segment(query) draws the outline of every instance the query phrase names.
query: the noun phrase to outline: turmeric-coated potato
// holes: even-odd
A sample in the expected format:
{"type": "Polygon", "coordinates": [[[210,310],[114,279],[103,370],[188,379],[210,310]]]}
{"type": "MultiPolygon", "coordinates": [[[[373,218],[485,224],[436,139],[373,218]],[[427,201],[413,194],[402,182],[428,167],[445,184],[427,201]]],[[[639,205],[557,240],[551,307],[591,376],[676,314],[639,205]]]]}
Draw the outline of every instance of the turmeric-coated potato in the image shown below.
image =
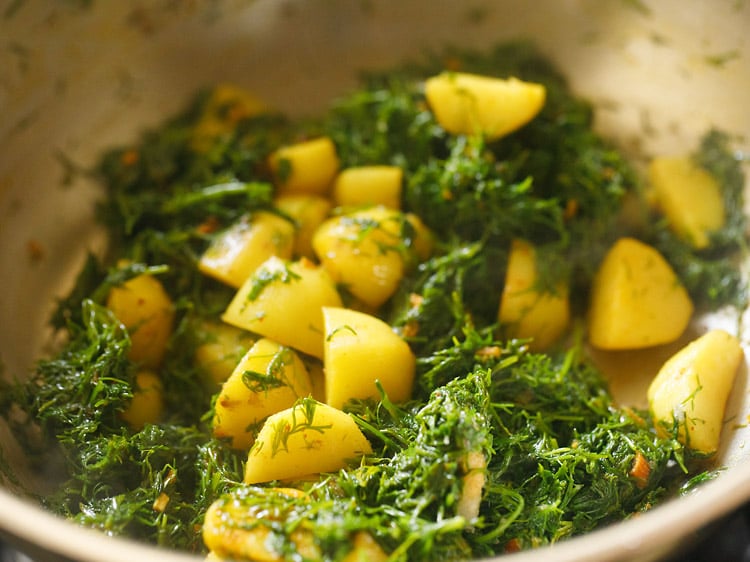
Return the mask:
{"type": "Polygon", "coordinates": [[[668,433],[676,429],[678,439],[690,449],[704,455],[712,455],[717,450],[724,419],[726,403],[743,356],[743,351],[737,338],[722,330],[711,330],[690,343],[670,358],[663,366],[648,389],[649,406],[655,425],[663,432],[668,433]]]}
{"type": "Polygon", "coordinates": [[[402,402],[411,398],[416,362],[415,357],[409,346],[387,323],[371,315],[345,308],[327,307],[323,309],[325,332],[324,365],[326,403],[339,409],[350,399],[381,398],[375,381],[380,383],[392,402],[402,402]]]}
{"type": "Polygon", "coordinates": [[[570,309],[567,284],[558,282],[552,290],[545,290],[539,286],[536,251],[531,244],[523,240],[517,239],[512,242],[503,291],[499,308],[498,319],[507,329],[508,335],[517,338],[531,338],[530,349],[537,351],[546,349],[558,340],[568,327],[570,320],[570,309]]]}
{"type": "Polygon", "coordinates": [[[334,282],[325,269],[304,258],[295,262],[288,262],[272,256],[254,272],[238,291],[222,316],[223,321],[235,326],[275,340],[279,343],[322,359],[323,355],[323,320],[322,307],[327,306],[341,306],[342,302],[334,282]]]}
{"type": "Polygon", "coordinates": [[[329,137],[321,137],[282,147],[273,152],[269,158],[269,164],[274,176],[278,188],[281,194],[296,193],[302,193],[314,195],[321,195],[328,192],[340,166],[335,145],[329,137]]]}
{"type": "Polygon", "coordinates": [[[205,374],[210,386],[217,389],[231,374],[237,365],[257,339],[249,332],[228,324],[219,322],[206,322],[197,329],[198,336],[202,342],[195,350],[195,360],[197,364],[205,374]]]}
{"type": "Polygon", "coordinates": [[[211,146],[215,138],[233,132],[239,122],[243,119],[255,116],[268,111],[266,104],[247,91],[233,84],[225,83],[216,86],[209,95],[203,107],[199,118],[193,130],[192,147],[198,151],[205,151],[211,146]]]}
{"type": "Polygon", "coordinates": [[[249,217],[244,217],[216,237],[202,255],[198,265],[200,271],[232,287],[239,288],[247,278],[262,263],[271,256],[277,256],[283,259],[291,259],[293,250],[295,232],[294,225],[288,220],[271,212],[260,211],[249,217]]]}
{"type": "Polygon", "coordinates": [[[248,455],[243,482],[249,484],[305,477],[309,475],[336,471],[372,452],[371,446],[352,417],[342,411],[309,398],[304,398],[293,407],[268,417],[248,455]]]}
{"type": "Polygon", "coordinates": [[[704,248],[709,245],[711,233],[722,228],[725,222],[725,211],[723,199],[719,184],[713,176],[688,157],[657,157],[652,160],[649,167],[649,179],[658,205],[666,217],[672,229],[696,248],[704,248]]]}
{"type": "Polygon", "coordinates": [[[626,237],[618,240],[608,252],[598,270],[593,283],[589,315],[589,338],[592,345],[601,349],[616,350],[643,348],[672,342],[680,337],[689,323],[693,310],[693,304],[686,290],[667,261],[656,249],[635,239],[626,237]]]}
{"type": "Polygon", "coordinates": [[[216,437],[229,439],[231,446],[236,449],[248,448],[253,442],[262,422],[270,415],[290,407],[299,399],[310,395],[312,391],[311,381],[306,368],[297,354],[291,349],[266,338],[260,338],[241,360],[222,387],[215,404],[215,412],[213,420],[213,432],[216,437]]]}
{"type": "Polygon", "coordinates": [[[161,417],[164,409],[163,386],[157,374],[147,370],[136,372],[133,396],[128,406],[121,414],[122,419],[135,431],[139,431],[147,424],[157,423],[161,417]]]}
{"type": "Polygon", "coordinates": [[[546,97],[546,91],[543,85],[523,81],[513,78],[504,79],[457,72],[446,72],[426,80],[425,85],[425,93],[428,103],[438,122],[444,129],[453,134],[483,134],[489,139],[497,139],[518,129],[530,121],[542,110],[546,97]]]}
{"type": "MultiPolygon", "coordinates": [[[[305,500],[305,493],[299,489],[285,487],[263,488],[247,486],[235,488],[212,503],[206,513],[202,529],[202,537],[205,544],[212,554],[220,559],[245,560],[268,562],[279,562],[284,559],[283,554],[275,545],[272,536],[273,526],[283,524],[286,501],[289,497],[289,505],[305,500]]],[[[291,532],[290,538],[298,554],[306,560],[318,560],[322,557],[310,531],[302,527],[291,532]]]]}
{"type": "Polygon", "coordinates": [[[313,260],[315,256],[312,246],[312,239],[315,231],[324,221],[328,216],[333,205],[329,199],[320,196],[301,194],[289,194],[280,196],[275,199],[274,204],[278,209],[291,217],[295,222],[295,232],[293,254],[295,258],[303,257],[313,260]]]}
{"type": "Polygon", "coordinates": [[[336,205],[344,207],[352,207],[381,205],[393,209],[400,209],[403,177],[403,170],[397,166],[376,165],[347,168],[341,171],[336,178],[333,188],[333,198],[336,205]]]}
{"type": "Polygon", "coordinates": [[[352,295],[371,308],[377,308],[390,298],[396,290],[408,265],[414,262],[416,252],[429,252],[430,242],[417,237],[426,235],[426,228],[417,229],[421,222],[399,211],[380,206],[376,206],[331,218],[322,224],[313,236],[313,247],[322,264],[331,275],[335,282],[344,286],[352,295]]]}
{"type": "Polygon", "coordinates": [[[106,305],[116,317],[130,332],[131,344],[128,358],[147,369],[158,369],[165,355],[168,343],[173,331],[175,313],[172,301],[159,280],[148,274],[141,274],[111,289],[108,295],[106,305]]]}
{"type": "MultiPolygon", "coordinates": [[[[304,491],[294,488],[282,487],[265,488],[253,486],[235,487],[215,501],[207,510],[202,529],[203,540],[216,560],[224,559],[280,562],[284,555],[272,533],[278,533],[283,524],[289,510],[298,510],[308,499],[304,491]]],[[[351,550],[342,558],[342,562],[384,562],[389,558],[378,544],[367,531],[355,531],[351,537],[351,550]]],[[[305,560],[321,560],[322,556],[311,530],[302,526],[297,526],[289,532],[288,538],[294,545],[296,553],[305,560]]]]}

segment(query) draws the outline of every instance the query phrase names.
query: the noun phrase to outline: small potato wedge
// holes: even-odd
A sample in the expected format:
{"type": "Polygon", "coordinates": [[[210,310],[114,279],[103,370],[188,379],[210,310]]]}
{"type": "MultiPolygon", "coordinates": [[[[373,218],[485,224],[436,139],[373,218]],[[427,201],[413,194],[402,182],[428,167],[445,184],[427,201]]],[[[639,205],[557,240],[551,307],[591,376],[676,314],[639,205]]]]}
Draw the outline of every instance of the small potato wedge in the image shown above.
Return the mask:
{"type": "Polygon", "coordinates": [[[743,356],[743,351],[738,339],[725,331],[716,329],[708,332],[681,349],[664,364],[648,389],[648,403],[655,425],[663,431],[669,431],[676,428],[678,439],[689,448],[703,455],[710,456],[716,452],[724,420],[726,403],[743,356]]]}
{"type": "Polygon", "coordinates": [[[371,446],[352,417],[342,411],[307,397],[290,408],[268,417],[248,455],[243,482],[250,484],[305,477],[309,475],[335,471],[343,468],[346,464],[372,452],[371,446]]]}

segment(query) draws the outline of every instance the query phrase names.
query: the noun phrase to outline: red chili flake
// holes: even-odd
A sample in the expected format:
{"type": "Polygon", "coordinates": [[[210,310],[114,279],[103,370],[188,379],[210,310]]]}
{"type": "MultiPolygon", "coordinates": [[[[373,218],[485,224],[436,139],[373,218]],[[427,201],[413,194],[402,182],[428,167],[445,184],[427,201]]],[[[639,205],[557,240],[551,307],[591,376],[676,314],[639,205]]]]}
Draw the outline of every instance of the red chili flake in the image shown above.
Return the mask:
{"type": "Polygon", "coordinates": [[[214,215],[210,216],[200,224],[196,228],[197,232],[201,234],[209,234],[214,232],[218,229],[219,225],[219,221],[214,215]]]}
{"type": "Polygon", "coordinates": [[[636,480],[636,485],[640,488],[644,488],[648,482],[649,477],[651,470],[651,468],[645,456],[639,451],[637,451],[632,466],[628,474],[636,480]]]}

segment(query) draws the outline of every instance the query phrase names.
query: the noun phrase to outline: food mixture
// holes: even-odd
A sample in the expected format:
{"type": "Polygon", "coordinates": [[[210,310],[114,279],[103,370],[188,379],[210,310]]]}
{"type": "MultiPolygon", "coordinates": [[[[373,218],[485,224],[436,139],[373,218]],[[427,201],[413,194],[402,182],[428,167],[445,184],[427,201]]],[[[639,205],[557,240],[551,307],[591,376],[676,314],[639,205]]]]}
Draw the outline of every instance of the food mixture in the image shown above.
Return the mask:
{"type": "Polygon", "coordinates": [[[743,354],[736,335],[714,329],[688,343],[663,366],[649,388],[647,410],[617,404],[589,353],[640,350],[678,342],[697,313],[728,306],[744,307],[746,297],[737,259],[745,248],[744,177],[728,135],[709,130],[689,155],[658,155],[638,167],[592,129],[592,106],[569,91],[562,75],[529,44],[512,42],[486,54],[451,52],[388,72],[367,74],[358,90],[339,98],[320,117],[291,120],[238,86],[222,83],[199,94],[189,107],[130,145],[106,152],[93,172],[102,182],[98,213],[111,238],[108,255],[90,256],[70,295],[61,300],[52,321],[65,340],[57,355],[39,362],[30,380],[1,384],[0,410],[40,471],[53,465],[65,473],[55,490],[39,499],[45,506],[81,525],[223,560],[463,560],[542,546],[633,516],[711,477],[728,395],[743,354]]]}

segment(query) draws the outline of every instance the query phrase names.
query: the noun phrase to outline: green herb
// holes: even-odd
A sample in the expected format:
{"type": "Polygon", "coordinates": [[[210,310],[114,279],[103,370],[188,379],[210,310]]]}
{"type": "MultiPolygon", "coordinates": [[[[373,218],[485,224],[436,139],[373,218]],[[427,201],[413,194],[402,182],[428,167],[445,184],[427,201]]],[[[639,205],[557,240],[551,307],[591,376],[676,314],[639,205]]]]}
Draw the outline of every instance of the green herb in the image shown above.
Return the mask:
{"type": "Polygon", "coordinates": [[[261,267],[253,274],[250,289],[247,294],[247,301],[254,301],[259,297],[266,287],[276,282],[289,283],[300,279],[300,276],[291,270],[288,266],[288,264],[284,264],[283,268],[275,268],[261,267]]]}
{"type": "MultiPolygon", "coordinates": [[[[93,172],[105,186],[98,216],[111,234],[110,253],[87,260],[71,293],[60,301],[51,322],[64,341],[58,354],[40,362],[28,382],[0,382],[0,411],[37,466],[60,465],[63,476],[56,492],[42,499],[49,508],[87,526],[197,553],[204,550],[197,530],[214,500],[235,506],[224,522],[227,530],[269,529],[269,542],[284,560],[300,560],[294,537],[308,532],[324,560],[339,560],[348,554],[355,534],[367,531],[393,560],[459,560],[552,543],[646,511],[686,481],[691,485],[712,477],[675,439],[658,437],[647,414],[615,405],[602,376],[590,365],[580,344],[548,354],[529,353],[525,341],[498,340],[497,315],[512,240],[526,238],[536,247],[540,288],[553,289],[562,280],[570,285],[575,314],[584,310],[593,273],[612,240],[627,233],[653,244],[665,255],[700,306],[743,305],[748,298],[735,261],[747,253],[741,157],[731,150],[731,139],[714,130],[705,136],[694,158],[720,182],[728,216],[725,228],[713,234],[709,249],[697,251],[676,237],[660,217],[645,210],[646,220],[634,227],[619,219],[625,199],[641,197],[640,180],[620,153],[592,130],[593,107],[572,95],[560,73],[527,42],[504,44],[487,54],[450,50],[394,71],[363,76],[363,88],[343,97],[321,118],[292,123],[273,113],[246,117],[216,136],[195,137],[209,95],[202,92],[184,112],[142,135],[136,144],[108,151],[93,172]],[[196,264],[221,231],[257,210],[273,211],[274,187],[266,157],[282,145],[321,133],[332,137],[343,166],[394,164],[404,169],[403,211],[417,214],[435,235],[435,250],[431,258],[413,266],[379,314],[405,336],[418,360],[413,400],[395,405],[382,390],[380,400],[352,401],[346,407],[374,448],[360,464],[297,486],[306,491],[302,498],[272,490],[275,483],[252,487],[241,485],[243,453],[212,437],[213,403],[194,353],[207,338],[201,325],[218,320],[236,291],[202,275],[196,264]],[[448,68],[493,76],[515,76],[546,85],[547,101],[541,113],[524,128],[494,142],[477,136],[449,135],[436,121],[424,98],[422,79],[448,68]],[[157,275],[176,305],[176,326],[158,374],[164,388],[164,420],[135,432],[120,419],[133,397],[137,366],[128,357],[130,335],[105,306],[110,289],[142,273],[157,275]],[[467,473],[479,469],[484,479],[477,516],[461,511],[467,473]],[[632,471],[645,458],[647,474],[632,471]]],[[[303,430],[326,431],[329,426],[313,424],[317,401],[302,396],[289,418],[273,427],[272,454],[286,449],[290,435],[303,430]]],[[[251,390],[268,390],[287,383],[281,375],[289,359],[286,348],[276,355],[265,373],[246,371],[242,379],[251,390]]],[[[286,263],[283,268],[257,270],[246,299],[255,300],[269,284],[299,279],[286,263]]],[[[383,251],[411,249],[415,232],[405,219],[393,247],[383,244],[383,251]]],[[[361,235],[382,224],[362,222],[361,235]]],[[[282,162],[282,176],[291,173],[291,162],[282,162]]]]}

